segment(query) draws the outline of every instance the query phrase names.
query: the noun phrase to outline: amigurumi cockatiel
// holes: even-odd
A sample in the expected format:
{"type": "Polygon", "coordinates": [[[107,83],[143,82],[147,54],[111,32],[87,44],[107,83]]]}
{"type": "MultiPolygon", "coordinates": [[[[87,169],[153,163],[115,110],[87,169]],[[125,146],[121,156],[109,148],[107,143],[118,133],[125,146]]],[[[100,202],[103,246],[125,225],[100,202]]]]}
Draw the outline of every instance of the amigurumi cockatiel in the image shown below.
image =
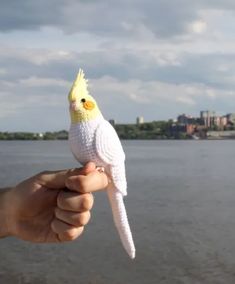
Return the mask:
{"type": "Polygon", "coordinates": [[[127,195],[126,187],[127,188],[125,172],[125,155],[120,141],[116,132],[110,123],[104,119],[100,111],[96,102],[93,97],[89,95],[87,88],[87,81],[84,76],[84,72],[80,69],[76,79],[73,84],[69,94],[71,124],[69,134],[69,143],[73,154],[78,161],[83,165],[90,161],[94,162],[97,166],[102,167],[111,180],[107,188],[107,192],[112,210],[114,222],[119,233],[123,245],[129,255],[133,259],[135,256],[135,248],[123,200],[123,196],[127,195]]]}

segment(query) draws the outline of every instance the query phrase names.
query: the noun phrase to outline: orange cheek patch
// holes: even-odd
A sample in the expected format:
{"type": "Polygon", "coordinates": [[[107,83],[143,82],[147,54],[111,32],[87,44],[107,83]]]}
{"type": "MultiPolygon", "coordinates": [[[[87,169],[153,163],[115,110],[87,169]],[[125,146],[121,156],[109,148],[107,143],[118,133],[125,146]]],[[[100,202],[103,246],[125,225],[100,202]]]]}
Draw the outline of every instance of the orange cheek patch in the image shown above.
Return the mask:
{"type": "Polygon", "coordinates": [[[83,105],[83,107],[87,110],[92,110],[95,106],[95,104],[91,101],[86,101],[83,105]]]}

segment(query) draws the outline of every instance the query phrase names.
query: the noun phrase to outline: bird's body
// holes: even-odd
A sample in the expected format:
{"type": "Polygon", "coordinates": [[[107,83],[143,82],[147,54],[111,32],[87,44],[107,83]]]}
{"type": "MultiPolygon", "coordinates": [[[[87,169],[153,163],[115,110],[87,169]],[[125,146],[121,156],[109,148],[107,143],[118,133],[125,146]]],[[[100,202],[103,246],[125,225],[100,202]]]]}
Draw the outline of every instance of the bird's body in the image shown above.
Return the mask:
{"type": "Polygon", "coordinates": [[[95,134],[96,130],[99,125],[100,122],[104,120],[103,117],[100,117],[90,121],[77,123],[78,124],[71,124],[69,132],[69,143],[73,154],[78,161],[83,165],[90,161],[92,161],[101,166],[104,167],[105,165],[97,156],[94,145],[95,138],[95,134]]]}
{"type": "Polygon", "coordinates": [[[127,194],[126,189],[125,160],[125,155],[120,141],[116,132],[110,123],[104,119],[94,99],[88,94],[87,87],[87,82],[84,77],[84,72],[80,70],[71,90],[69,96],[70,105],[71,123],[69,134],[69,143],[73,154],[78,161],[82,164],[92,161],[98,166],[104,168],[111,181],[107,189],[107,191],[113,214],[114,221],[120,236],[123,245],[131,258],[135,258],[135,249],[129,225],[123,200],[123,196],[127,194]]]}

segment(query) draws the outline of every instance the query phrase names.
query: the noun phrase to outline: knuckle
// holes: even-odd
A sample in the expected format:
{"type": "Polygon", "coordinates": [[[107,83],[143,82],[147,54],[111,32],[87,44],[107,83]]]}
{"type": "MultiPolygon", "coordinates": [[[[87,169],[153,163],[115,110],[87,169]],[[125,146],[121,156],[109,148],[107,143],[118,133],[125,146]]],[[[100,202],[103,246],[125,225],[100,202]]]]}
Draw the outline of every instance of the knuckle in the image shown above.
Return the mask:
{"type": "Polygon", "coordinates": [[[79,213],[79,217],[78,224],[82,226],[86,225],[89,221],[90,219],[90,212],[88,211],[80,214],[79,213]]]}
{"type": "Polygon", "coordinates": [[[56,223],[55,218],[51,223],[51,228],[53,232],[56,232],[56,226],[55,221],[56,223]]]}
{"type": "Polygon", "coordinates": [[[65,184],[66,188],[71,189],[72,189],[72,183],[70,178],[68,178],[65,180],[65,184]]]}
{"type": "Polygon", "coordinates": [[[62,209],[58,207],[56,207],[54,211],[55,216],[57,220],[63,221],[64,219],[64,213],[63,209],[62,209]]]}
{"type": "Polygon", "coordinates": [[[39,174],[38,172],[38,176],[42,176],[46,175],[50,173],[50,171],[44,170],[43,172],[42,170],[39,174]]]}
{"type": "Polygon", "coordinates": [[[85,178],[82,176],[78,176],[77,179],[78,186],[78,190],[83,193],[86,193],[87,191],[87,183],[86,178],[85,178]]]}
{"type": "Polygon", "coordinates": [[[106,188],[108,186],[109,182],[108,176],[105,174],[103,174],[103,179],[102,180],[103,184],[103,188],[106,188]]]}
{"type": "Polygon", "coordinates": [[[83,231],[83,227],[79,227],[81,228],[75,228],[68,230],[63,233],[63,240],[67,241],[71,241],[75,240],[78,236],[80,236],[83,231]]]}
{"type": "Polygon", "coordinates": [[[63,208],[64,207],[63,196],[61,195],[63,195],[62,191],[60,192],[59,193],[57,197],[57,205],[59,208],[63,208]]]}
{"type": "Polygon", "coordinates": [[[71,168],[67,170],[66,176],[69,177],[70,177],[80,174],[82,168],[81,167],[79,168],[71,168]]]}
{"type": "Polygon", "coordinates": [[[72,169],[68,169],[66,172],[65,177],[66,175],[66,180],[68,180],[74,177],[76,173],[76,169],[74,168],[70,168],[72,169]]]}
{"type": "Polygon", "coordinates": [[[63,233],[63,235],[64,239],[69,240],[67,241],[74,240],[76,237],[76,235],[73,229],[71,229],[63,233]]]}
{"type": "Polygon", "coordinates": [[[58,219],[60,219],[60,211],[58,207],[56,207],[54,211],[55,217],[58,219]]]}
{"type": "Polygon", "coordinates": [[[68,169],[66,173],[66,177],[68,178],[74,174],[75,169],[73,168],[69,169],[68,169]]]}
{"type": "Polygon", "coordinates": [[[36,180],[40,180],[39,181],[41,180],[46,176],[52,172],[45,170],[43,171],[42,171],[36,174],[35,176],[36,180]]]}
{"type": "Polygon", "coordinates": [[[86,211],[91,210],[91,209],[93,205],[93,198],[92,194],[84,194],[82,197],[81,206],[81,210],[86,211]]]}

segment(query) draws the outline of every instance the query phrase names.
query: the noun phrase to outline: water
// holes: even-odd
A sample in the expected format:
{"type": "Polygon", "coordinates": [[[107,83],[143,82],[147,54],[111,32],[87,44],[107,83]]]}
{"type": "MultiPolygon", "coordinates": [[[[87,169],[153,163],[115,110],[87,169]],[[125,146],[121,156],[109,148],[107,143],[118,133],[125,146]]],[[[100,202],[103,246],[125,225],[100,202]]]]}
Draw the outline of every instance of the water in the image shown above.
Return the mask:
{"type": "MultiPolygon", "coordinates": [[[[235,163],[235,141],[123,141],[127,159],[128,196],[125,200],[137,250],[137,257],[133,262],[129,259],[122,247],[113,224],[110,209],[104,192],[95,193],[95,204],[92,213],[92,219],[81,238],[72,243],[47,245],[32,244],[13,238],[0,239],[0,283],[32,283],[39,284],[43,283],[58,284],[66,283],[97,284],[124,284],[128,283],[143,284],[149,284],[162,283],[166,284],[197,283],[216,284],[223,283],[230,284],[235,283],[235,205],[235,177],[234,173],[235,163]]],[[[53,170],[78,166],[69,151],[66,141],[14,142],[0,142],[0,173],[1,187],[12,185],[29,176],[45,169],[53,170]]]]}

